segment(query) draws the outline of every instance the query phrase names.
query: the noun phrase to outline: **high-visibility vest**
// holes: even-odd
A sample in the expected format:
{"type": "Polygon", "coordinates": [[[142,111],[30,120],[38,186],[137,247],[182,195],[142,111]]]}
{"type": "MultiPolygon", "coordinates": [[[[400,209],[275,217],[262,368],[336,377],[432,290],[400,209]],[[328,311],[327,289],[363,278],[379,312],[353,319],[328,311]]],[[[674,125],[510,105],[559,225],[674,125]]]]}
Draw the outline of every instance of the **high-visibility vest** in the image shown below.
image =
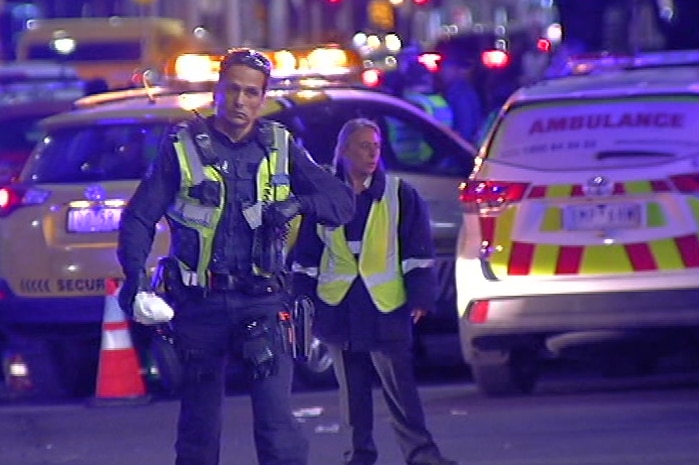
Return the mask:
{"type": "MultiPolygon", "coordinates": [[[[190,286],[206,286],[207,281],[206,276],[212,253],[215,232],[226,204],[226,185],[220,172],[211,165],[202,163],[201,155],[188,127],[182,126],[177,133],[177,139],[174,145],[178,160],[181,174],[180,186],[174,203],[167,213],[168,219],[178,227],[189,228],[197,233],[199,254],[196,269],[190,269],[178,256],[178,250],[173,251],[180,265],[184,284],[190,286]],[[220,184],[218,206],[202,205],[199,200],[190,196],[190,188],[206,180],[212,180],[220,184]]],[[[272,122],[273,144],[269,151],[268,162],[263,160],[258,167],[256,178],[257,203],[265,203],[288,198],[291,194],[289,178],[289,167],[288,152],[289,133],[284,127],[272,122]]],[[[253,266],[251,271],[255,274],[263,274],[253,266]]]]}
{"type": "Polygon", "coordinates": [[[382,312],[391,312],[406,303],[406,298],[399,254],[398,225],[400,208],[398,195],[400,179],[392,176],[386,176],[386,184],[383,196],[371,206],[361,243],[347,242],[344,227],[331,228],[318,225],[318,234],[324,244],[318,274],[317,296],[328,305],[338,305],[345,297],[352,283],[358,276],[362,278],[376,307],[382,312]],[[358,259],[354,257],[358,252],[358,259]]]}
{"type": "Polygon", "coordinates": [[[409,92],[404,95],[405,99],[417,105],[437,120],[447,126],[451,128],[453,124],[453,114],[446,100],[440,94],[425,94],[417,92],[409,92]]]}
{"type": "MultiPolygon", "coordinates": [[[[407,164],[414,165],[420,165],[426,163],[433,155],[433,149],[425,139],[422,132],[415,125],[411,125],[395,118],[387,117],[387,135],[397,159],[407,164]]],[[[429,95],[412,92],[405,94],[404,98],[408,101],[413,103],[442,123],[451,128],[453,120],[451,110],[444,98],[436,94],[429,95]]]]}

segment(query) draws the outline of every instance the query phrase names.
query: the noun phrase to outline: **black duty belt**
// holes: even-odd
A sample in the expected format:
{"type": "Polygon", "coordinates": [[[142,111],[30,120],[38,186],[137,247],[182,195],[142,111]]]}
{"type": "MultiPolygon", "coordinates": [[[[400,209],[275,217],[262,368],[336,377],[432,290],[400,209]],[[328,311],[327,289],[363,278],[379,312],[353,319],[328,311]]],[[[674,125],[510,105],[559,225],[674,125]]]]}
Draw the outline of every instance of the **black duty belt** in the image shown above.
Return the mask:
{"type": "Polygon", "coordinates": [[[216,273],[210,273],[208,277],[208,288],[211,290],[234,291],[244,290],[245,285],[245,280],[241,277],[237,275],[216,273]]]}
{"type": "Polygon", "coordinates": [[[275,276],[268,277],[252,276],[248,276],[242,277],[238,275],[215,273],[209,273],[207,290],[216,291],[238,291],[248,295],[257,296],[272,294],[279,292],[283,289],[283,284],[280,278],[275,276]]]}

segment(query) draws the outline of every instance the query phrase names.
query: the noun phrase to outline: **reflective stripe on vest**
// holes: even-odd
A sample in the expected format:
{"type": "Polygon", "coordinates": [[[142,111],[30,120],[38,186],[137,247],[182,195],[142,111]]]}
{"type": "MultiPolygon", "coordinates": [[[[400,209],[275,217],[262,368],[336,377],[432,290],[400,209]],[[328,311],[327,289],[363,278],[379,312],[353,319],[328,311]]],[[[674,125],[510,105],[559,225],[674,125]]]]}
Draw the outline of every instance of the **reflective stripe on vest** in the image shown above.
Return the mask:
{"type": "Polygon", "coordinates": [[[382,199],[372,204],[363,236],[358,262],[346,239],[344,227],[334,228],[319,226],[318,233],[325,246],[322,254],[318,279],[318,297],[329,305],[337,305],[344,299],[352,283],[359,275],[363,280],[376,307],[382,312],[390,312],[407,302],[400,265],[398,238],[399,206],[398,190],[400,181],[398,177],[386,176],[386,185],[382,199]]]}
{"type": "MultiPolygon", "coordinates": [[[[220,172],[211,165],[202,164],[198,149],[188,128],[182,127],[178,132],[177,140],[174,144],[179,164],[181,176],[180,188],[174,203],[167,214],[171,220],[197,232],[200,252],[196,270],[191,270],[180,261],[184,284],[203,287],[206,283],[206,276],[212,253],[215,231],[226,204],[226,185],[220,172]],[[200,201],[189,196],[189,188],[205,180],[215,180],[221,187],[220,191],[219,206],[202,206],[200,201]]],[[[265,202],[287,199],[291,194],[289,181],[288,142],[289,133],[281,125],[273,124],[273,145],[268,156],[258,165],[257,178],[257,202],[265,202]]],[[[254,274],[259,271],[253,268],[254,274]]]]}

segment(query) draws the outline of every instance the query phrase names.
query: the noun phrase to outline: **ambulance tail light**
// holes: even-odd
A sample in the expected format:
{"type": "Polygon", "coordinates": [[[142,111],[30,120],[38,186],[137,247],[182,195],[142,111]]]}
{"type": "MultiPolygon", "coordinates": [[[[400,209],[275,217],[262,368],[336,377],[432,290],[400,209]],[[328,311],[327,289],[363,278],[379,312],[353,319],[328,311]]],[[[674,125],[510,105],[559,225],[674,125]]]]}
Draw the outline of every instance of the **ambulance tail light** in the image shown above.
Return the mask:
{"type": "Polygon", "coordinates": [[[689,194],[695,194],[699,193],[699,173],[689,173],[691,174],[686,174],[674,176],[670,178],[675,187],[680,193],[689,194]]]}
{"type": "Polygon", "coordinates": [[[530,183],[515,182],[471,180],[461,184],[459,187],[460,193],[460,201],[463,202],[468,213],[477,213],[483,216],[487,216],[499,213],[511,203],[520,201],[523,197],[530,183]]]}
{"type": "Polygon", "coordinates": [[[36,189],[28,189],[16,186],[6,186],[1,188],[0,189],[0,217],[4,217],[10,215],[15,209],[25,206],[42,204],[49,198],[49,192],[47,191],[36,189]]]}
{"type": "Polygon", "coordinates": [[[488,320],[489,306],[489,301],[483,300],[473,301],[467,312],[468,320],[471,323],[484,323],[488,320]]]}

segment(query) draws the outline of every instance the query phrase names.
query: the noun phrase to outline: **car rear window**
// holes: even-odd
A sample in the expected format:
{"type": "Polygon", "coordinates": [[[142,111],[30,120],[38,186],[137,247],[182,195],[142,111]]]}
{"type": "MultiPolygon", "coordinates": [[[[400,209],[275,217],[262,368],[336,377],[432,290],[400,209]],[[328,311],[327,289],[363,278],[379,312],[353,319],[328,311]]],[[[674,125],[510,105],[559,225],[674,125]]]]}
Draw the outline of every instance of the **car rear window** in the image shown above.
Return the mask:
{"type": "Polygon", "coordinates": [[[699,149],[699,120],[695,115],[699,113],[699,98],[688,96],[646,96],[612,99],[572,99],[526,104],[512,107],[497,123],[487,151],[489,160],[513,165],[542,170],[560,170],[605,167],[647,166],[678,158],[696,154],[699,149]]]}
{"type": "Polygon", "coordinates": [[[151,162],[157,154],[160,143],[169,126],[165,123],[153,125],[117,124],[73,127],[50,131],[38,146],[21,176],[21,181],[31,183],[77,183],[140,179],[151,162]]]}

